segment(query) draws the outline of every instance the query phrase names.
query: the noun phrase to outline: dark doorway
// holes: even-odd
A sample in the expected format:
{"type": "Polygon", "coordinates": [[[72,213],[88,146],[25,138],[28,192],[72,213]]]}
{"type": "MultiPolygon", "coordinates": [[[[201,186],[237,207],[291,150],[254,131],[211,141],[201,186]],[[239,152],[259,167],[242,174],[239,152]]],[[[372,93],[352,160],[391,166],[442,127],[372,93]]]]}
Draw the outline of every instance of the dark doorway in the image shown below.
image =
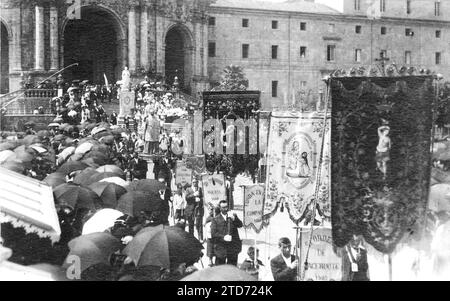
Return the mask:
{"type": "Polygon", "coordinates": [[[1,58],[0,67],[0,94],[5,94],[9,92],[9,41],[8,32],[6,26],[1,22],[0,21],[1,26],[1,30],[0,53],[1,58]]]}
{"type": "Polygon", "coordinates": [[[180,88],[184,88],[184,75],[185,61],[184,40],[182,35],[180,31],[174,28],[167,33],[166,42],[165,70],[166,82],[167,84],[172,85],[174,81],[175,76],[179,76],[178,77],[180,84],[180,88]]]}
{"type": "Polygon", "coordinates": [[[118,25],[112,14],[105,10],[88,6],[82,8],[80,20],[69,20],[65,28],[64,35],[64,65],[67,66],[74,63],[79,63],[79,66],[68,69],[65,74],[66,80],[89,80],[90,83],[97,84],[104,84],[104,74],[107,76],[109,83],[115,83],[117,74],[121,71],[116,68],[121,68],[121,55],[118,32],[118,25]]]}

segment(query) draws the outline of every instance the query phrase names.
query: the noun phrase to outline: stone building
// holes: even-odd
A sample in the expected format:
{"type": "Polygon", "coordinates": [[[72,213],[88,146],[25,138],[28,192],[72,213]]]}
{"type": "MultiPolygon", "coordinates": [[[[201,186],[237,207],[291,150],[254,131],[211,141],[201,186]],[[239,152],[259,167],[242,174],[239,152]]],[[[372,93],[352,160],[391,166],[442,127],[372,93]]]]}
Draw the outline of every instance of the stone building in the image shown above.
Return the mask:
{"type": "Polygon", "coordinates": [[[367,69],[377,63],[381,53],[391,63],[428,69],[441,73],[448,78],[448,46],[446,39],[450,32],[450,2],[435,0],[344,0],[343,13],[311,0],[289,0],[283,3],[266,3],[254,0],[77,0],[0,0],[1,39],[1,94],[19,89],[21,81],[30,75],[36,80],[45,78],[54,72],[75,63],[80,65],[66,69],[64,75],[68,79],[87,79],[94,83],[103,83],[105,74],[110,83],[119,80],[122,68],[128,66],[136,81],[149,71],[164,77],[169,84],[178,76],[184,89],[194,95],[219,81],[223,68],[229,64],[242,65],[251,89],[261,90],[263,107],[267,109],[282,105],[316,100],[323,96],[325,89],[321,78],[336,69],[363,66],[367,69]]]}

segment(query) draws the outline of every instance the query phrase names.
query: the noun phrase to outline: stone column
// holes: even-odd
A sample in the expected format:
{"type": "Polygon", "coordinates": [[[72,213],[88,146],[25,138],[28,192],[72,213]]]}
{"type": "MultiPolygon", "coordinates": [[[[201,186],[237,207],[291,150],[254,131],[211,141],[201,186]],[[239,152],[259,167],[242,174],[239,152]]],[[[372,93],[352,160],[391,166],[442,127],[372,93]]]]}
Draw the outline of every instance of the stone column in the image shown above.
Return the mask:
{"type": "Polygon", "coordinates": [[[36,5],[35,10],[35,66],[35,70],[43,71],[44,69],[45,48],[44,45],[45,41],[44,40],[45,36],[44,27],[44,7],[42,6],[36,5]]]}
{"type": "Polygon", "coordinates": [[[203,46],[202,44],[203,50],[203,65],[202,63],[203,68],[201,76],[206,77],[208,74],[208,63],[207,65],[208,59],[208,27],[207,23],[201,25],[203,30],[202,29],[203,35],[203,46]]]}
{"type": "Polygon", "coordinates": [[[131,7],[130,5],[130,10],[128,16],[129,16],[128,31],[128,64],[130,72],[135,72],[136,70],[137,50],[136,43],[137,37],[136,16],[136,9],[134,5],[132,5],[131,7]]]}
{"type": "MultiPolygon", "coordinates": [[[[11,46],[9,47],[11,62],[10,67],[10,71],[14,72],[15,71],[22,71],[22,63],[21,56],[22,52],[21,41],[21,36],[22,31],[21,22],[21,18],[14,18],[11,23],[12,25],[12,33],[13,31],[11,42],[11,46]]],[[[21,16],[20,8],[14,8],[14,16],[21,16]]]]}
{"type": "Polygon", "coordinates": [[[140,41],[141,45],[140,50],[140,61],[141,67],[145,68],[147,71],[149,68],[149,53],[148,48],[149,50],[148,39],[148,32],[149,28],[148,19],[148,9],[146,5],[142,6],[141,15],[141,34],[140,41]]]}
{"type": "Polygon", "coordinates": [[[195,42],[194,40],[195,46],[194,44],[195,54],[195,70],[194,77],[197,77],[202,75],[202,58],[201,54],[203,45],[202,44],[202,39],[201,24],[199,23],[194,23],[194,36],[195,42]]]}
{"type": "Polygon", "coordinates": [[[59,70],[59,63],[58,36],[58,12],[56,7],[55,7],[53,3],[50,9],[50,70],[55,71],[59,70]]]}

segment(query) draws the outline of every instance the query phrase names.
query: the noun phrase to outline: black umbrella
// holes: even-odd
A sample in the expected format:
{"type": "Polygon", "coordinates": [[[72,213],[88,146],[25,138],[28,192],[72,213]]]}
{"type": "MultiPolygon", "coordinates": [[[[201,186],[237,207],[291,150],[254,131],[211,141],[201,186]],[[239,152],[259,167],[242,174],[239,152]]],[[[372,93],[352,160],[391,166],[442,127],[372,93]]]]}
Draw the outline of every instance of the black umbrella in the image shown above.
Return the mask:
{"type": "Polygon", "coordinates": [[[81,272],[95,265],[100,264],[110,265],[110,256],[122,247],[122,242],[110,234],[105,232],[100,232],[98,233],[94,233],[83,235],[71,240],[68,244],[70,251],[68,256],[76,256],[80,259],[79,262],[81,264],[80,268],[81,272]]]}
{"type": "Polygon", "coordinates": [[[62,173],[54,172],[56,173],[49,174],[43,181],[53,188],[55,188],[58,186],[66,183],[66,175],[62,173]]]}
{"type": "Polygon", "coordinates": [[[116,208],[120,197],[126,193],[126,189],[118,185],[113,183],[103,182],[97,182],[90,185],[89,184],[89,188],[95,192],[102,200],[105,208],[116,208]]]}
{"type": "Polygon", "coordinates": [[[143,215],[143,212],[157,212],[161,210],[164,201],[160,198],[159,194],[149,192],[135,191],[131,191],[133,192],[128,192],[121,196],[118,202],[116,209],[130,216],[137,217],[143,215]]]}
{"type": "Polygon", "coordinates": [[[67,175],[73,172],[73,171],[82,170],[83,170],[88,167],[88,165],[82,162],[78,161],[71,161],[63,164],[57,171],[61,173],[63,173],[67,175]]]}
{"type": "Polygon", "coordinates": [[[84,208],[92,210],[98,209],[102,207],[102,202],[98,195],[95,192],[88,188],[69,183],[57,186],[53,191],[55,198],[60,205],[64,205],[69,206],[73,208],[84,208]]]}
{"type": "Polygon", "coordinates": [[[132,259],[136,266],[159,266],[168,269],[175,267],[180,264],[185,263],[191,265],[198,261],[202,256],[202,252],[203,246],[193,235],[177,227],[171,227],[161,225],[154,227],[147,227],[138,232],[131,242],[127,246],[122,252],[132,259]]]}
{"type": "Polygon", "coordinates": [[[87,167],[74,177],[73,183],[83,186],[87,186],[91,184],[93,183],[91,182],[90,181],[90,177],[98,173],[95,169],[91,167],[87,167]]]}

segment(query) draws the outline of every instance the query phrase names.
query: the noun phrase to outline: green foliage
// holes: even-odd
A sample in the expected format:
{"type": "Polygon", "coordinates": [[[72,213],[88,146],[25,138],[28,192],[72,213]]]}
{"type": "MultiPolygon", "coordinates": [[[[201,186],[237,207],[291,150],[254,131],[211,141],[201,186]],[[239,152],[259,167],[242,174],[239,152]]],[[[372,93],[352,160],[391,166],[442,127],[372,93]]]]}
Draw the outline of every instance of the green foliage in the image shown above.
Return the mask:
{"type": "Polygon", "coordinates": [[[212,91],[243,91],[247,90],[248,86],[248,78],[247,80],[243,71],[242,67],[233,65],[231,65],[224,68],[223,73],[220,84],[212,89],[212,91]]]}

